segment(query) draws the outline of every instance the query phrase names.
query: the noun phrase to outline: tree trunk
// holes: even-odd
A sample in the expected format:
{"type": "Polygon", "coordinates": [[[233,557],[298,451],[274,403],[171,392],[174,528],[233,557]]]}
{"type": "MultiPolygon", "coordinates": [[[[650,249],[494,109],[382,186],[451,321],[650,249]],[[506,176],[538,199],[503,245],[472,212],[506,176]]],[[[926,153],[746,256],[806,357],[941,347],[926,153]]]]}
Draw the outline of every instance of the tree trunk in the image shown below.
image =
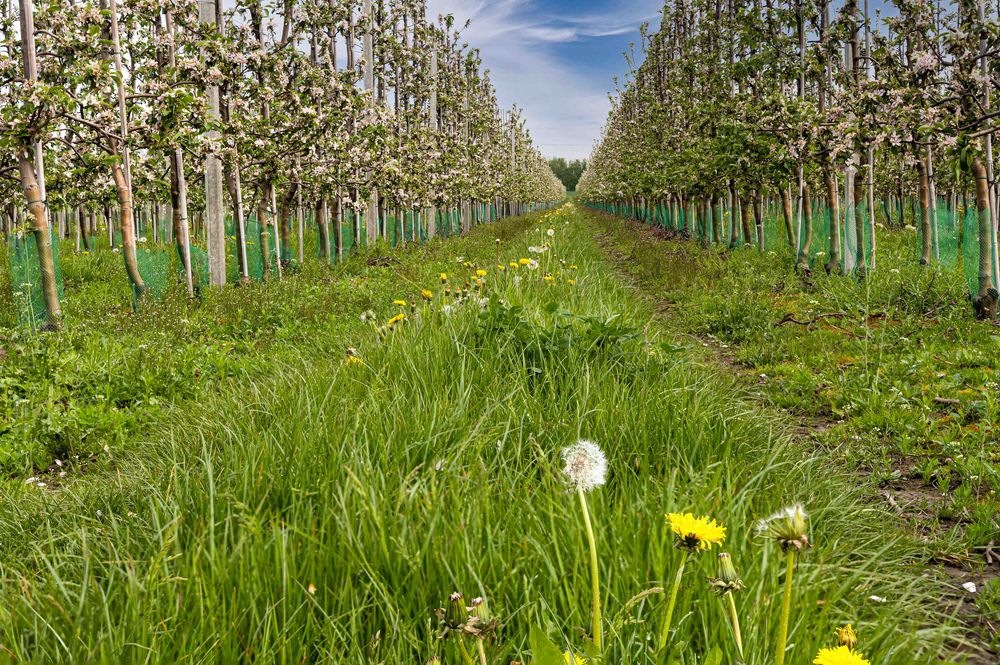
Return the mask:
{"type": "MultiPolygon", "coordinates": [[[[281,240],[281,246],[288,249],[290,255],[291,241],[290,233],[291,229],[291,210],[292,204],[295,200],[298,189],[298,182],[290,182],[288,193],[282,198],[279,215],[279,219],[281,240]]],[[[283,257],[279,257],[283,265],[287,265],[287,261],[283,257]]]]}
{"type": "Polygon", "coordinates": [[[921,237],[921,248],[920,265],[924,266],[929,265],[931,256],[931,227],[929,193],[929,182],[927,168],[923,158],[918,156],[916,164],[918,179],[919,222],[921,237]]]}
{"type": "Polygon", "coordinates": [[[327,212],[327,199],[324,195],[317,200],[314,211],[317,228],[317,232],[318,252],[320,260],[329,262],[330,254],[327,212]]]}
{"type": "Polygon", "coordinates": [[[271,258],[270,253],[268,210],[272,196],[271,191],[272,186],[269,180],[265,180],[262,186],[260,199],[258,203],[258,217],[260,221],[260,233],[259,237],[262,271],[261,279],[265,281],[270,277],[271,258]]]}
{"type": "Polygon", "coordinates": [[[973,299],[973,305],[977,318],[984,320],[994,319],[997,312],[998,293],[993,283],[993,231],[987,170],[981,157],[973,157],[972,170],[975,181],[976,201],[978,214],[979,250],[978,273],[978,293],[973,299]]]}
{"type": "Polygon", "coordinates": [[[119,223],[122,245],[121,250],[126,268],[126,272],[134,292],[137,301],[142,298],[145,293],[145,286],[137,267],[136,246],[133,223],[133,209],[131,189],[121,166],[117,163],[113,163],[111,169],[120,207],[120,218],[119,223]]]}
{"type": "Polygon", "coordinates": [[[754,235],[753,226],[751,222],[751,218],[753,205],[752,197],[748,195],[741,198],[741,223],[744,243],[748,245],[752,245],[754,235]]]}
{"type": "Polygon", "coordinates": [[[812,206],[810,186],[804,182],[802,189],[802,199],[801,204],[802,226],[799,236],[799,250],[797,262],[797,268],[804,273],[808,273],[811,271],[810,258],[811,244],[813,235],[812,216],[812,206]]]}
{"type": "Polygon", "coordinates": [[[796,242],[793,221],[793,210],[790,189],[787,185],[783,185],[781,189],[783,218],[785,224],[786,238],[789,246],[794,248],[796,242]]]}
{"type": "Polygon", "coordinates": [[[183,170],[183,159],[180,148],[173,150],[169,158],[170,172],[170,188],[172,212],[172,225],[176,247],[185,280],[186,290],[190,298],[194,296],[193,276],[191,262],[191,256],[189,240],[190,234],[187,206],[186,185],[183,170]]]}
{"type": "Polygon", "coordinates": [[[56,281],[54,257],[46,205],[42,199],[40,187],[32,162],[30,146],[23,145],[18,154],[18,166],[22,187],[33,222],[33,230],[38,256],[42,291],[46,309],[46,322],[43,329],[58,330],[61,326],[62,317],[58,294],[58,286],[56,281]]]}
{"type": "Polygon", "coordinates": [[[824,170],[824,174],[827,193],[827,204],[830,219],[829,230],[829,256],[825,268],[829,274],[841,274],[841,239],[840,204],[837,180],[834,170],[828,166],[824,170]]]}

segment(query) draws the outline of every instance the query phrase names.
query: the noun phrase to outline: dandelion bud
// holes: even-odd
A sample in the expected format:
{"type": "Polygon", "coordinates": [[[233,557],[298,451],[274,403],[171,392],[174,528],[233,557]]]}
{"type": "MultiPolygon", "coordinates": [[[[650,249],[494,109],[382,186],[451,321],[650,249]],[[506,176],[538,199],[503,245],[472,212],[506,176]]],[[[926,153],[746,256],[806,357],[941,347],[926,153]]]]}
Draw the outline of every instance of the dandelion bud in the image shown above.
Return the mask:
{"type": "Polygon", "coordinates": [[[858,637],[851,624],[847,624],[846,626],[835,630],[839,646],[844,646],[853,651],[857,647],[858,641],[858,637]]]}
{"type": "Polygon", "coordinates": [[[481,597],[477,597],[471,600],[471,606],[469,609],[472,616],[484,621],[489,618],[484,599],[481,597]]]}
{"type": "Polygon", "coordinates": [[[463,595],[459,592],[454,592],[449,597],[449,602],[446,616],[446,620],[449,625],[453,627],[459,627],[465,624],[468,619],[468,611],[464,602],[463,595]]]}
{"type": "Polygon", "coordinates": [[[729,592],[741,590],[744,586],[736,571],[729,554],[721,551],[718,555],[718,562],[717,577],[708,580],[714,592],[721,596],[729,592]]]}

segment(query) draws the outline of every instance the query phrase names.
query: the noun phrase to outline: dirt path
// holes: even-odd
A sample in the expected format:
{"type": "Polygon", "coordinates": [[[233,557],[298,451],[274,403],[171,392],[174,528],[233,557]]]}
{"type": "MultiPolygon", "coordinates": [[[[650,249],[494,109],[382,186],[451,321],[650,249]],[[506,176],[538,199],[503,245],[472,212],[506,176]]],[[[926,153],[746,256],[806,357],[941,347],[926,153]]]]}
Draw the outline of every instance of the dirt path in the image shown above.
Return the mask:
{"type": "MultiPolygon", "coordinates": [[[[724,369],[727,374],[737,377],[747,394],[760,408],[781,413],[789,435],[814,447],[829,452],[822,442],[822,436],[841,423],[832,418],[807,415],[776,406],[761,388],[769,378],[740,360],[737,353],[738,349],[710,335],[699,335],[682,329],[672,322],[678,303],[667,293],[651,293],[635,275],[637,259],[635,248],[644,243],[662,243],[664,260],[670,261],[687,255],[671,249],[671,238],[663,231],[635,221],[589,211],[595,227],[595,240],[626,284],[630,285],[637,297],[650,303],[659,318],[665,321],[675,334],[695,345],[700,360],[724,369]],[[598,225],[609,218],[634,229],[632,251],[626,255],[612,240],[613,234],[601,230],[598,225]]],[[[968,627],[969,646],[955,655],[966,658],[969,665],[995,665],[1000,655],[990,650],[982,634],[996,634],[1000,626],[980,612],[971,593],[962,585],[975,584],[979,590],[989,581],[1000,577],[1000,545],[994,553],[990,547],[985,553],[987,566],[979,571],[968,558],[931,556],[926,562],[926,569],[944,575],[953,593],[942,599],[945,611],[956,613],[968,627]]],[[[931,525],[936,506],[942,502],[942,495],[919,481],[902,477],[871,495],[872,502],[880,502],[898,517],[897,527],[913,534],[922,542],[933,543],[935,537],[931,525]]]]}

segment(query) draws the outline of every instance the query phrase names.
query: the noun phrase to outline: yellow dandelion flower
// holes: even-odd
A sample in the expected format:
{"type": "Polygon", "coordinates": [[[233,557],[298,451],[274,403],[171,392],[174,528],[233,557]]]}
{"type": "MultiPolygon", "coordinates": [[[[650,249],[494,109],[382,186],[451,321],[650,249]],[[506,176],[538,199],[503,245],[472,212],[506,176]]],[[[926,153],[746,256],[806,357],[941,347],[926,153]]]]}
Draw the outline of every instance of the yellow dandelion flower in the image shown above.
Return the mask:
{"type": "Polygon", "coordinates": [[[482,269],[478,269],[475,274],[479,277],[484,277],[488,275],[487,271],[482,269]]]}
{"type": "Polygon", "coordinates": [[[523,266],[528,266],[531,262],[531,260],[527,258],[523,258],[519,259],[519,264],[523,266]]]}
{"type": "Polygon", "coordinates": [[[408,305],[407,300],[398,299],[393,301],[393,304],[398,306],[405,307],[408,305]]]}
{"type": "Polygon", "coordinates": [[[433,297],[433,292],[427,289],[422,289],[421,291],[421,295],[424,300],[431,300],[433,297]]]}
{"type": "Polygon", "coordinates": [[[387,321],[387,327],[391,328],[398,324],[406,319],[406,313],[399,313],[387,321]]]}
{"type": "Polygon", "coordinates": [[[544,281],[549,282],[550,282],[554,281],[554,277],[551,275],[545,275],[544,277],[544,281]]]}
{"type": "Polygon", "coordinates": [[[580,655],[567,651],[563,654],[566,665],[587,665],[588,661],[580,655]]]}
{"type": "Polygon", "coordinates": [[[870,665],[870,661],[864,658],[863,653],[855,652],[845,646],[841,646],[834,648],[827,648],[821,649],[814,660],[812,661],[813,665],[870,665]]]}
{"type": "Polygon", "coordinates": [[[502,271],[501,272],[506,270],[506,266],[502,264],[497,264],[497,267],[498,271],[502,271]]]}
{"type": "Polygon", "coordinates": [[[363,364],[363,360],[359,356],[355,355],[349,355],[344,359],[344,364],[348,366],[361,365],[363,364]]]}
{"type": "Polygon", "coordinates": [[[441,274],[440,272],[440,280],[442,283],[446,283],[448,281],[448,277],[446,273],[442,272],[441,274]]]}
{"type": "Polygon", "coordinates": [[[510,262],[509,265],[512,269],[517,269],[519,266],[520,265],[516,262],[510,262]]]}
{"type": "Polygon", "coordinates": [[[568,279],[567,282],[568,285],[572,286],[576,284],[576,281],[573,279],[568,279]]]}
{"type": "Polygon", "coordinates": [[[708,550],[715,544],[721,543],[725,536],[726,528],[706,516],[696,518],[690,513],[671,513],[666,516],[672,530],[680,539],[679,546],[691,550],[708,550]]]}

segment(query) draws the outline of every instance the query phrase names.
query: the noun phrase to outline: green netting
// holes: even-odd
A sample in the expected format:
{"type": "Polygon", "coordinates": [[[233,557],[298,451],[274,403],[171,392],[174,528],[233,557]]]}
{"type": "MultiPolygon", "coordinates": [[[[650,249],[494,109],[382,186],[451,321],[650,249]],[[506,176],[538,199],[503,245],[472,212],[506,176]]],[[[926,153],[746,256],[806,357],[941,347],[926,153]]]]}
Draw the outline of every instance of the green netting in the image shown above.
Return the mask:
{"type": "MultiPolygon", "coordinates": [[[[170,277],[170,250],[163,248],[142,248],[136,250],[137,267],[145,289],[145,297],[162,298],[167,288],[170,277]]],[[[139,309],[138,295],[133,286],[133,309],[139,309]]]]}
{"type": "Polygon", "coordinates": [[[932,256],[937,263],[946,268],[952,268],[957,266],[961,259],[961,245],[964,232],[964,225],[957,213],[951,206],[947,200],[942,198],[938,200],[937,205],[932,216],[932,256]]]}
{"type": "Polygon", "coordinates": [[[854,206],[848,206],[844,213],[841,228],[841,269],[843,274],[851,275],[857,274],[860,268],[867,269],[867,264],[870,253],[870,232],[868,222],[868,212],[865,204],[854,206]]]}
{"type": "MultiPolygon", "coordinates": [[[[261,225],[256,216],[252,215],[245,220],[244,225],[246,236],[245,240],[249,275],[251,279],[258,281],[264,281],[264,268],[265,258],[261,235],[261,225]]],[[[274,255],[273,240],[268,236],[266,246],[271,256],[271,271],[276,273],[276,268],[273,259],[274,255]]]]}
{"type": "MultiPolygon", "coordinates": [[[[425,236],[422,226],[416,218],[413,212],[407,211],[402,214],[401,219],[394,216],[387,217],[388,226],[386,234],[393,248],[401,243],[406,242],[412,242],[423,240],[425,236]]],[[[482,207],[479,214],[483,214],[482,207]]]]}
{"type": "MultiPolygon", "coordinates": [[[[962,250],[964,269],[969,289],[970,296],[975,297],[979,291],[979,264],[980,256],[979,241],[980,237],[978,211],[974,206],[965,211],[963,224],[964,230],[962,240],[962,250]]],[[[992,277],[991,281],[993,287],[998,289],[997,276],[993,267],[996,262],[997,248],[995,242],[995,233],[988,234],[991,239],[989,251],[989,265],[987,269],[992,277]]]]}
{"type": "Polygon", "coordinates": [[[819,265],[825,265],[828,256],[829,246],[830,215],[828,209],[814,201],[812,205],[812,221],[811,228],[806,225],[805,213],[800,214],[798,221],[798,229],[797,256],[802,257],[811,269],[819,265]]]}
{"type": "MultiPolygon", "coordinates": [[[[23,233],[11,233],[8,243],[10,268],[14,302],[16,307],[19,327],[29,330],[34,330],[44,325],[48,321],[41,281],[41,273],[35,236],[33,232],[23,233]]],[[[63,285],[59,257],[59,241],[55,230],[51,225],[49,229],[52,247],[55,277],[59,299],[63,299],[63,285]]]]}

